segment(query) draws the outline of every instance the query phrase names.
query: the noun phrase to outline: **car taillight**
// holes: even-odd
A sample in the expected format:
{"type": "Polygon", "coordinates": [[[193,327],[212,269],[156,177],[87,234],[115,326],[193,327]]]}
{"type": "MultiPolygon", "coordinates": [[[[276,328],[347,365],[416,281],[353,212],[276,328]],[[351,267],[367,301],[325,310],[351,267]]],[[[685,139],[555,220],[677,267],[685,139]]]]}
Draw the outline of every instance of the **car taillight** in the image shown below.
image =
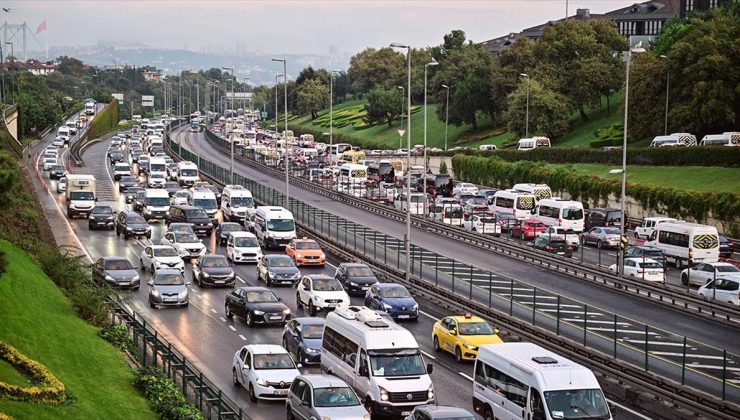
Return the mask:
{"type": "Polygon", "coordinates": [[[544,247],[544,250],[549,252],[553,251],[554,248],[550,245],[548,245],[544,247]]]}
{"type": "Polygon", "coordinates": [[[567,246],[566,249],[566,251],[571,251],[572,253],[573,249],[572,246],[567,246]]]}

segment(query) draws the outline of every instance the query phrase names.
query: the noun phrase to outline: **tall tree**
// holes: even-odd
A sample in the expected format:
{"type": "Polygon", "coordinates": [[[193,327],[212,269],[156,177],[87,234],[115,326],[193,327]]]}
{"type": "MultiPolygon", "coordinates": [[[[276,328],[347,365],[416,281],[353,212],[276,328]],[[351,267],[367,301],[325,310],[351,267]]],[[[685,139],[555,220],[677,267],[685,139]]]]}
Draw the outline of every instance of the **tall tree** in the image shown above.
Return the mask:
{"type": "Polygon", "coordinates": [[[297,99],[296,108],[299,113],[304,114],[310,114],[312,120],[318,118],[318,111],[328,106],[329,102],[329,87],[316,78],[317,79],[307,79],[297,90],[297,99]]]}
{"type": "MultiPolygon", "coordinates": [[[[545,134],[553,140],[568,132],[570,112],[563,95],[548,89],[536,80],[529,80],[529,134],[545,134]]],[[[519,85],[507,98],[508,107],[506,114],[509,130],[523,136],[526,130],[527,115],[527,80],[521,80],[519,85]]]]}
{"type": "Polygon", "coordinates": [[[631,64],[628,133],[630,139],[637,140],[663,133],[664,125],[665,105],[664,101],[666,86],[666,63],[651,52],[634,56],[631,64]]]}
{"type": "Polygon", "coordinates": [[[365,110],[367,114],[366,120],[370,125],[378,122],[386,122],[391,129],[393,120],[399,116],[403,98],[402,100],[396,89],[387,89],[378,87],[370,90],[366,97],[368,102],[365,106],[365,110]]]}
{"type": "Polygon", "coordinates": [[[379,86],[389,89],[395,87],[400,81],[405,69],[405,56],[399,53],[390,48],[382,48],[378,50],[372,48],[368,48],[356,54],[351,58],[348,73],[351,83],[351,91],[358,93],[368,92],[371,88],[379,86]]]}
{"type": "Polygon", "coordinates": [[[492,59],[491,80],[491,101],[494,114],[494,124],[496,121],[496,116],[506,110],[508,95],[516,89],[519,84],[522,73],[531,74],[537,63],[534,53],[534,42],[525,37],[519,37],[511,47],[504,50],[492,59]]]}

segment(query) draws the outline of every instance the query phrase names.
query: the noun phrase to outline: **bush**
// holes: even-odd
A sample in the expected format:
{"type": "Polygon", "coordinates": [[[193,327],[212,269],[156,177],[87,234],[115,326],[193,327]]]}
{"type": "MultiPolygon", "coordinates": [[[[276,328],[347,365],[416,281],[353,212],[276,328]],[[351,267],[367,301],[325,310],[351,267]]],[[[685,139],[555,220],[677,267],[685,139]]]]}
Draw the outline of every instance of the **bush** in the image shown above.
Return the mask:
{"type": "Polygon", "coordinates": [[[13,347],[0,341],[0,360],[3,360],[28,377],[34,385],[27,387],[22,387],[0,382],[0,396],[16,401],[25,401],[37,403],[52,404],[56,404],[64,402],[68,398],[64,384],[51,373],[45,366],[38,362],[29,358],[13,347]]]}
{"type": "Polygon", "coordinates": [[[4,252],[0,251],[0,277],[6,271],[7,267],[7,260],[4,252]]]}
{"type": "Polygon", "coordinates": [[[90,140],[101,137],[105,134],[118,128],[119,116],[119,108],[118,101],[114,99],[107,105],[96,115],[91,124],[89,129],[87,138],[90,140]]]}
{"type": "Polygon", "coordinates": [[[134,344],[125,326],[121,324],[110,324],[99,331],[98,335],[111,343],[120,350],[125,351],[132,351],[134,347],[134,344]]]}
{"type": "Polygon", "coordinates": [[[134,385],[141,390],[150,401],[155,412],[164,420],[180,420],[203,419],[202,413],[196,408],[188,403],[186,399],[174,382],[167,378],[161,370],[151,367],[142,367],[135,371],[134,385]]]}

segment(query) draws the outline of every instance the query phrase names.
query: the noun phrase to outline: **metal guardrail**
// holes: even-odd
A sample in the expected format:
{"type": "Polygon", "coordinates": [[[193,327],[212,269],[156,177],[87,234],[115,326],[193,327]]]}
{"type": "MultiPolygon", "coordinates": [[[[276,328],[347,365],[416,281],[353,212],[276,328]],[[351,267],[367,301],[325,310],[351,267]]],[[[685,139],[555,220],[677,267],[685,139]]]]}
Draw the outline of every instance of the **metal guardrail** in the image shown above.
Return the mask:
{"type": "MultiPolygon", "coordinates": [[[[483,313],[494,314],[501,324],[511,325],[517,334],[535,334],[554,348],[571,349],[582,358],[600,361],[587,363],[596,370],[611,370],[612,377],[624,383],[639,386],[651,385],[651,393],[667,401],[683,399],[698,413],[711,413],[710,417],[731,418],[740,413],[736,401],[740,400],[739,356],[676,334],[541,289],[533,288],[511,278],[506,279],[435,254],[416,246],[411,246],[411,267],[405,267],[404,243],[292,198],[287,206],[299,224],[318,238],[332,242],[359,259],[383,270],[393,270],[401,276],[408,268],[413,280],[433,297],[449,299],[469,308],[476,308],[483,313]]],[[[251,190],[257,202],[273,205],[285,205],[283,194],[235,173],[235,182],[251,190]]],[[[201,174],[222,185],[230,179],[229,171],[201,157],[201,174]]],[[[166,144],[170,152],[180,149],[176,159],[195,160],[195,154],[168,140],[166,144]]]]}
{"type": "MultiPolygon", "coordinates": [[[[608,271],[584,262],[557,257],[502,238],[495,238],[431,220],[427,218],[412,215],[412,225],[439,235],[458,240],[539,266],[607,287],[617,292],[640,298],[646,301],[663,305],[676,310],[735,328],[740,328],[740,308],[716,301],[705,301],[699,297],[666,286],[615,275],[608,271]]],[[[405,222],[406,213],[364,198],[360,198],[338,192],[296,176],[290,176],[291,183],[305,190],[319,194],[364,210],[369,211],[400,222],[405,222]]],[[[236,154],[235,160],[259,170],[263,173],[280,179],[284,179],[284,172],[236,154]]],[[[225,153],[230,153],[228,142],[206,129],[206,137],[213,146],[225,153]]]]}

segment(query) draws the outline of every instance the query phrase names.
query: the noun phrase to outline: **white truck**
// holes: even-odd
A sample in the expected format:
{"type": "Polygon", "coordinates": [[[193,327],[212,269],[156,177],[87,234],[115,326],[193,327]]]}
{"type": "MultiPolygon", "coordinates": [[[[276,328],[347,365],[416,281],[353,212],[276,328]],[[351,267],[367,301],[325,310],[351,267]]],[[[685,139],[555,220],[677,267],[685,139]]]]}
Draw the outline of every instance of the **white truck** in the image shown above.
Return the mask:
{"type": "Polygon", "coordinates": [[[182,161],[177,164],[177,179],[180,186],[192,186],[199,178],[198,168],[195,163],[188,161],[182,161]]]}
{"type": "Polygon", "coordinates": [[[88,115],[94,115],[95,113],[95,109],[96,105],[94,101],[90,100],[85,102],[85,114],[88,115]]]}
{"type": "Polygon", "coordinates": [[[83,215],[88,216],[94,207],[97,200],[96,195],[96,181],[93,175],[71,174],[67,176],[67,184],[65,198],[67,209],[67,215],[71,220],[76,215],[83,215]]]}

